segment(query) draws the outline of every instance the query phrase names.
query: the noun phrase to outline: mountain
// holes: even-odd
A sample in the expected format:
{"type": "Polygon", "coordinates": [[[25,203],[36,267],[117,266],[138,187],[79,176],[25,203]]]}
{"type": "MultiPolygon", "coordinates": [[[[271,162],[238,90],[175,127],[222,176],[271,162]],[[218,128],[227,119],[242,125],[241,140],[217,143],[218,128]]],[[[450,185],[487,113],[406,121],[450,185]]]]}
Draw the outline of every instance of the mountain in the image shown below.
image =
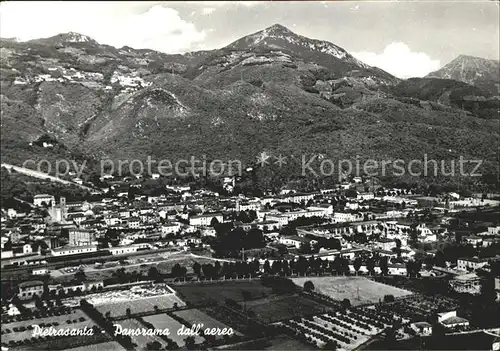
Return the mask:
{"type": "Polygon", "coordinates": [[[437,71],[428,74],[426,78],[439,78],[456,80],[470,84],[492,93],[492,94],[499,95],[500,89],[500,63],[498,60],[494,60],[465,55],[460,55],[437,71]]]}
{"type": "MultiPolygon", "coordinates": [[[[435,159],[455,159],[459,156],[484,159],[484,174],[489,175],[497,172],[494,145],[499,145],[498,119],[479,118],[473,111],[466,115],[461,107],[435,97],[444,93],[437,86],[444,80],[430,79],[424,89],[416,82],[404,87],[405,82],[378,68],[368,66],[334,44],[301,36],[280,25],[275,25],[236,41],[220,49],[176,55],[127,47],[117,48],[101,44],[84,35],[69,33],[27,42],[1,41],[0,71],[1,105],[1,147],[3,162],[20,165],[25,160],[69,158],[88,162],[88,173],[98,170],[95,166],[100,159],[168,159],[173,163],[180,158],[238,159],[245,165],[253,165],[257,154],[264,151],[274,154],[293,155],[288,168],[260,177],[264,188],[301,174],[293,165],[300,164],[301,155],[320,154],[335,160],[354,158],[358,155],[379,160],[420,159],[424,153],[435,159]],[[43,146],[48,139],[52,147],[43,146]],[[421,94],[422,89],[433,92],[421,94]]],[[[463,83],[466,89],[476,88],[463,83]]]]}

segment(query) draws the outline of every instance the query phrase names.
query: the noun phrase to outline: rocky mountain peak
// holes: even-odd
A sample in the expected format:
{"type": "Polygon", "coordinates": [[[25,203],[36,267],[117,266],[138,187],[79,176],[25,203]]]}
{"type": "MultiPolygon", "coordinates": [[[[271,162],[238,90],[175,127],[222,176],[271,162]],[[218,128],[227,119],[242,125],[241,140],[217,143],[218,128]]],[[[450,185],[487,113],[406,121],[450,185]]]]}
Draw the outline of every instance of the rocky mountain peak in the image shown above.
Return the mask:
{"type": "Polygon", "coordinates": [[[98,42],[89,36],[82,34],[74,32],[66,32],[68,33],[63,33],[47,38],[37,39],[29,41],[29,42],[48,45],[63,45],[73,43],[86,43],[94,45],[99,45],[98,42]]]}

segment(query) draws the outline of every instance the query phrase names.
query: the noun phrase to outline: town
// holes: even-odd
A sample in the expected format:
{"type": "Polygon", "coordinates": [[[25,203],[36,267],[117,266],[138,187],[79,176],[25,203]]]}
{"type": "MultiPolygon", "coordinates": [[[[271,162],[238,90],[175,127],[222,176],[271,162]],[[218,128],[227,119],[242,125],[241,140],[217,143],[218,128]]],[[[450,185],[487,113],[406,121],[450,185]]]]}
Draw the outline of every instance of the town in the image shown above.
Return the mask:
{"type": "Polygon", "coordinates": [[[348,177],[332,187],[308,192],[288,186],[258,197],[243,193],[238,186],[239,177],[223,176],[217,187],[204,188],[187,182],[174,184],[154,174],[146,179],[107,175],[80,200],[47,193],[36,194],[32,199],[3,204],[1,217],[2,279],[2,347],[17,351],[36,344],[38,349],[63,350],[82,350],[91,345],[117,350],[130,349],[218,349],[227,344],[232,349],[412,349],[475,348],[498,349],[499,337],[498,311],[500,295],[500,194],[460,192],[425,192],[415,187],[385,187],[370,177],[348,177]],[[33,336],[33,325],[54,328],[93,328],[93,336],[33,336]],[[232,335],[212,335],[205,333],[187,337],[174,331],[203,323],[206,327],[235,330],[232,335]],[[113,335],[114,325],[124,328],[170,329],[171,335],[113,335]]]}

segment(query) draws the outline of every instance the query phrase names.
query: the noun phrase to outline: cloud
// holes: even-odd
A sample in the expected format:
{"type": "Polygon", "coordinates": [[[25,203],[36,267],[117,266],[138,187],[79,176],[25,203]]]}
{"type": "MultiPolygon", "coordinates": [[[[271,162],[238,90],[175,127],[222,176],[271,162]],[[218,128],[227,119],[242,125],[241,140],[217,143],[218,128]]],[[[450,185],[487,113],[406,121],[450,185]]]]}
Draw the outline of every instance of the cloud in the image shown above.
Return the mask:
{"type": "Polygon", "coordinates": [[[412,52],[408,45],[401,42],[396,42],[387,45],[382,53],[366,52],[360,52],[352,53],[353,56],[369,65],[378,67],[400,78],[418,77],[422,77],[440,68],[440,61],[431,59],[428,55],[422,52],[412,52]]]}
{"type": "Polygon", "coordinates": [[[177,10],[152,3],[125,3],[97,2],[93,3],[37,2],[28,3],[18,2],[3,2],[0,6],[0,32],[2,37],[16,37],[21,40],[27,40],[52,36],[57,34],[71,31],[87,35],[101,43],[119,47],[127,45],[134,48],[146,48],[171,53],[185,52],[196,49],[205,38],[207,33],[203,30],[198,30],[194,24],[182,18],[177,10]]]}

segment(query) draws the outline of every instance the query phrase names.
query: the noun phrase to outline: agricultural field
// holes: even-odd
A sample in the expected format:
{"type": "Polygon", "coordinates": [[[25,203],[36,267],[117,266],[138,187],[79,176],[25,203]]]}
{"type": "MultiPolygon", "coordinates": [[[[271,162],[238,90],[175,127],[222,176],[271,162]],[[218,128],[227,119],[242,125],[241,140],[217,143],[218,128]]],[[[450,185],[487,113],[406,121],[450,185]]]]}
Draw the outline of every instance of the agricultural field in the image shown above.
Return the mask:
{"type": "MultiPolygon", "coordinates": [[[[150,316],[144,317],[143,320],[150,323],[157,329],[163,329],[167,328],[170,330],[170,334],[168,337],[178,344],[182,348],[185,344],[184,340],[188,337],[184,335],[178,335],[178,331],[184,326],[171,317],[166,314],[158,314],[150,316]]],[[[198,335],[194,337],[196,344],[200,344],[204,342],[204,338],[198,335]]]]}
{"type": "Polygon", "coordinates": [[[37,325],[43,328],[48,328],[52,326],[56,330],[69,328],[76,329],[83,329],[87,326],[87,330],[96,324],[82,311],[76,308],[72,313],[58,316],[54,316],[10,323],[3,323],[1,327],[2,338],[2,344],[8,344],[11,342],[17,342],[30,339],[34,336],[33,334],[34,330],[33,325],[37,325]]]}
{"type": "Polygon", "coordinates": [[[238,343],[233,345],[225,346],[219,348],[215,348],[215,350],[268,350],[272,351],[277,350],[301,350],[308,351],[317,350],[317,348],[305,343],[303,343],[286,335],[278,335],[274,337],[269,339],[263,339],[253,340],[248,342],[238,343]]]}
{"type": "Polygon", "coordinates": [[[173,294],[160,296],[149,297],[126,301],[110,302],[103,304],[95,305],[96,309],[104,315],[109,311],[112,317],[117,317],[126,316],[127,309],[130,309],[130,313],[131,315],[144,312],[153,312],[157,310],[161,310],[173,308],[176,303],[180,307],[185,306],[185,303],[173,294]]]}
{"type": "MultiPolygon", "coordinates": [[[[196,309],[190,309],[188,310],[183,310],[174,312],[174,316],[175,315],[183,319],[191,324],[196,324],[203,323],[203,329],[208,328],[218,328],[221,330],[225,328],[233,328],[213,318],[201,311],[196,309]]],[[[233,329],[234,335],[243,335],[237,331],[233,329]]]]}
{"type": "Polygon", "coordinates": [[[328,296],[336,300],[349,299],[353,306],[376,303],[383,299],[385,295],[392,295],[396,298],[397,297],[412,295],[412,292],[373,281],[364,277],[359,277],[348,276],[344,277],[307,277],[293,278],[294,283],[302,287],[306,281],[311,281],[314,285],[315,291],[328,296]]]}
{"type": "MultiPolygon", "coordinates": [[[[321,304],[304,296],[296,295],[287,295],[285,296],[277,296],[256,300],[246,302],[246,310],[255,313],[255,317],[262,322],[268,324],[276,322],[306,315],[314,315],[329,312],[331,308],[321,304]]],[[[242,302],[240,305],[244,305],[242,302]]]]}
{"type": "MultiPolygon", "coordinates": [[[[146,350],[146,345],[155,341],[160,343],[164,348],[167,344],[167,342],[163,340],[160,336],[154,335],[131,335],[132,342],[136,345],[134,350],[146,350]]],[[[136,319],[126,319],[114,323],[119,324],[125,329],[136,330],[146,328],[141,322],[136,319]]]]}
{"type": "Polygon", "coordinates": [[[243,292],[246,291],[250,294],[249,298],[253,299],[265,297],[271,294],[272,289],[264,286],[261,284],[260,280],[256,280],[252,281],[231,281],[211,283],[196,284],[176,285],[172,287],[184,301],[191,305],[198,306],[220,303],[224,303],[226,299],[231,299],[237,301],[243,301],[243,292]]]}
{"type": "Polygon", "coordinates": [[[215,306],[207,307],[199,309],[204,313],[219,321],[224,324],[232,327],[233,329],[243,333],[244,334],[253,334],[257,332],[256,328],[252,328],[252,325],[249,326],[249,321],[244,315],[239,312],[234,311],[223,305],[217,305],[215,306]]]}
{"type": "Polygon", "coordinates": [[[381,310],[398,313],[414,321],[425,321],[436,312],[441,312],[455,310],[459,308],[459,304],[452,299],[442,296],[437,295],[431,296],[417,295],[413,295],[391,303],[384,304],[378,308],[381,310]]]}

